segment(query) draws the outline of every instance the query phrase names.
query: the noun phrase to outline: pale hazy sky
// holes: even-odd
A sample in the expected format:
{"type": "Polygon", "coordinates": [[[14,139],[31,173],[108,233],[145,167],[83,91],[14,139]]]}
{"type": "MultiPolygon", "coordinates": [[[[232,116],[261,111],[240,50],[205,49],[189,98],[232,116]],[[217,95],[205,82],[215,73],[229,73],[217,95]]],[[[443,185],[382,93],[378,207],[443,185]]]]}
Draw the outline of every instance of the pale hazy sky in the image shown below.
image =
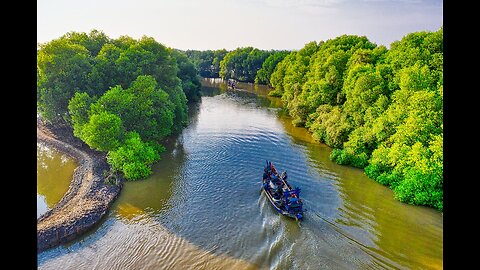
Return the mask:
{"type": "Polygon", "coordinates": [[[230,50],[240,47],[251,46],[261,49],[301,49],[307,42],[331,39],[344,34],[364,35],[371,41],[379,45],[387,45],[411,32],[422,31],[437,31],[443,24],[443,0],[76,0],[37,0],[37,42],[43,43],[59,37],[69,31],[88,32],[93,29],[101,30],[111,38],[117,38],[123,34],[136,38],[146,35],[169,47],[181,49],[225,49],[230,50]]]}

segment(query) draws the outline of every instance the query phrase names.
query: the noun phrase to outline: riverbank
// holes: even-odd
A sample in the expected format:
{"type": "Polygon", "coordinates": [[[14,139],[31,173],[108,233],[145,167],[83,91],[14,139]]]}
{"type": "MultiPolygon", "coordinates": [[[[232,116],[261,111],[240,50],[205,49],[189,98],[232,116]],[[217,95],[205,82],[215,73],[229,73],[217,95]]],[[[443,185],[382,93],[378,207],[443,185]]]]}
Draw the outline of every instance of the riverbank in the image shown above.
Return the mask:
{"type": "Polygon", "coordinates": [[[360,169],[336,164],[329,159],[330,148],[313,140],[306,129],[293,126],[290,119],[274,106],[277,99],[259,94],[268,92],[265,87],[238,85],[248,90],[235,91],[227,90],[225,85],[205,80],[202,101],[189,110],[189,125],[177,136],[172,136],[164,145],[166,149],[161,160],[152,167],[153,174],[144,180],[125,183],[120,195],[99,224],[87,236],[73,242],[69,248],[59,248],[40,253],[37,257],[38,269],[185,269],[194,268],[207,269],[270,269],[315,269],[319,268],[344,269],[443,269],[443,216],[433,209],[409,205],[394,200],[390,189],[368,178],[360,169]],[[272,160],[280,168],[287,171],[292,184],[301,188],[301,195],[307,210],[304,222],[299,223],[279,215],[259,192],[264,159],[272,160]]]}
{"type": "Polygon", "coordinates": [[[104,171],[109,170],[109,166],[106,161],[105,154],[91,149],[85,144],[73,136],[72,130],[68,127],[54,127],[37,120],[37,141],[46,145],[54,148],[77,160],[79,166],[75,169],[72,181],[68,190],[59,203],[45,213],[37,219],[37,252],[41,252],[45,250],[70,241],[87,231],[100,221],[102,217],[106,214],[108,209],[111,204],[119,194],[123,184],[121,180],[112,185],[104,183],[104,171]]]}

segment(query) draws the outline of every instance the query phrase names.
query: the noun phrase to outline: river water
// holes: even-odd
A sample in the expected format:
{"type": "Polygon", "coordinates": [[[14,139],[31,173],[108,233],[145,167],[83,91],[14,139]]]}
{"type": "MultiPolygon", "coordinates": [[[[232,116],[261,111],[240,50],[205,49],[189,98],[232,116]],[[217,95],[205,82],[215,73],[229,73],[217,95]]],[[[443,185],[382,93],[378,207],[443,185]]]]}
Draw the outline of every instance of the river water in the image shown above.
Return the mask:
{"type": "Polygon", "coordinates": [[[71,180],[73,176],[73,172],[77,165],[75,161],[69,157],[53,149],[48,147],[43,144],[37,143],[37,218],[57,204],[68,190],[71,180]]]}
{"type": "Polygon", "coordinates": [[[314,141],[305,129],[293,127],[289,119],[280,108],[280,99],[266,97],[267,87],[239,83],[240,90],[228,90],[223,82],[205,78],[201,103],[190,109],[190,123],[181,134],[168,140],[161,162],[155,165],[153,175],[144,180],[126,183],[119,197],[102,223],[85,236],[68,245],[49,250],[38,254],[38,269],[439,269],[443,268],[443,214],[430,208],[407,205],[394,200],[392,191],[368,178],[359,169],[337,165],[329,160],[330,148],[314,141]],[[300,187],[306,213],[303,221],[299,222],[279,215],[259,191],[265,160],[271,160],[280,171],[288,170],[290,184],[300,187]]]}

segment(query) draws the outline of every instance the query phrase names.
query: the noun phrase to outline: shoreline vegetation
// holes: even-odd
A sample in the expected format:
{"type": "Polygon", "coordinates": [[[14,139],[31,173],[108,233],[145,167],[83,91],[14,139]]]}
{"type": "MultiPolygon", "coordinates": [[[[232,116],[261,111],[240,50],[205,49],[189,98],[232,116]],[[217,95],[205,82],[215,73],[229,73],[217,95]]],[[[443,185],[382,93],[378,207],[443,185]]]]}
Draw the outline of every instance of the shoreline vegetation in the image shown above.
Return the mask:
{"type": "Polygon", "coordinates": [[[43,120],[54,125],[67,125],[73,129],[73,135],[80,139],[93,149],[107,153],[107,162],[111,167],[110,175],[119,175],[127,180],[143,179],[151,174],[151,165],[160,159],[160,154],[165,150],[161,142],[169,136],[179,132],[188,124],[188,103],[199,101],[201,84],[195,68],[185,54],[180,51],[166,47],[149,37],[144,36],[137,40],[127,36],[111,39],[102,32],[94,30],[88,34],[84,33],[70,32],[45,44],[40,44],[37,54],[37,112],[43,120]]]}
{"type": "Polygon", "coordinates": [[[389,49],[372,43],[365,36],[345,35],[324,41],[311,41],[299,50],[289,52],[260,50],[252,47],[238,48],[225,54],[224,50],[210,51],[186,51],[201,74],[224,79],[250,83],[263,83],[273,88],[268,95],[281,98],[285,111],[293,118],[292,125],[306,128],[315,139],[333,148],[330,159],[338,164],[361,168],[368,177],[392,189],[397,200],[410,204],[428,206],[443,212],[443,26],[438,31],[432,32],[425,31],[409,33],[400,40],[392,43],[389,49]]]}
{"type": "Polygon", "coordinates": [[[409,204],[429,206],[443,211],[443,27],[435,32],[414,32],[391,44],[390,49],[370,42],[365,36],[345,35],[325,41],[307,43],[302,49],[295,51],[260,50],[252,47],[238,48],[234,50],[183,51],[166,47],[147,35],[137,40],[125,35],[113,40],[100,31],[93,30],[89,33],[70,32],[45,44],[40,44],[37,53],[37,111],[41,121],[37,121],[37,139],[77,159],[80,165],[75,171],[71,186],[60,202],[37,220],[38,249],[41,251],[72,239],[92,226],[103,216],[120,191],[123,179],[128,181],[143,179],[151,174],[151,165],[159,160],[164,148],[162,141],[169,136],[180,132],[188,123],[188,103],[200,101],[201,77],[217,77],[245,82],[266,84],[274,89],[268,95],[281,98],[285,109],[293,119],[293,125],[307,128],[315,139],[333,148],[330,158],[338,164],[362,168],[367,176],[392,189],[396,199],[409,204]]]}

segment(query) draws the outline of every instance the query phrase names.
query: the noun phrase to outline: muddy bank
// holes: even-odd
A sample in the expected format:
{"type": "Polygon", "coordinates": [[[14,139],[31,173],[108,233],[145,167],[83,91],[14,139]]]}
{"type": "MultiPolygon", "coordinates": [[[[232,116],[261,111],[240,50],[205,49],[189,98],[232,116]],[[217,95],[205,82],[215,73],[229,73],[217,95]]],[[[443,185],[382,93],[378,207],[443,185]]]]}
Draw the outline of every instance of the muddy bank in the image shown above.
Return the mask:
{"type": "Polygon", "coordinates": [[[45,124],[38,120],[37,123],[37,141],[46,145],[54,148],[76,159],[79,165],[74,172],[72,181],[68,190],[60,202],[37,219],[37,251],[41,252],[47,249],[70,241],[85,232],[98,222],[106,214],[109,207],[116,197],[118,196],[122,186],[122,182],[120,181],[113,185],[104,183],[104,171],[109,170],[109,166],[106,161],[105,154],[91,149],[81,141],[73,136],[72,130],[67,127],[55,127],[45,124]]]}

